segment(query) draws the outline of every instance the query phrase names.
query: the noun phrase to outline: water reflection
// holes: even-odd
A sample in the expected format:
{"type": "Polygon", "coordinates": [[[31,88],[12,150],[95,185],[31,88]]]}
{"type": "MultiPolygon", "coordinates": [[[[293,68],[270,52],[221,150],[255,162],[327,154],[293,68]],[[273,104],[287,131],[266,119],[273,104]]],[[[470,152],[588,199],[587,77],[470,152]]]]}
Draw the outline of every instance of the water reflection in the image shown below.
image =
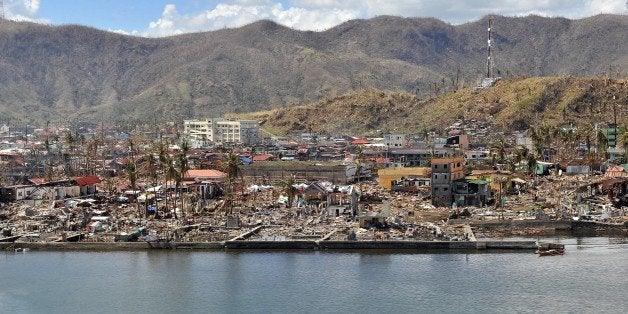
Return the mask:
{"type": "MultiPolygon", "coordinates": [[[[26,254],[6,254],[0,261],[0,313],[25,312],[46,312],[77,313],[93,310],[97,312],[199,313],[216,312],[370,312],[385,311],[408,312],[479,312],[488,310],[494,312],[531,312],[555,309],[556,304],[564,304],[569,309],[595,309],[600,312],[617,312],[628,307],[625,291],[628,279],[624,274],[628,251],[624,237],[606,238],[559,238],[559,242],[569,245],[564,256],[541,258],[531,253],[458,253],[436,254],[404,252],[393,254],[380,252],[214,252],[160,251],[130,252],[30,252],[26,254]],[[582,265],[589,265],[584,272],[582,265]]],[[[555,236],[541,241],[557,241],[555,236]]]]}

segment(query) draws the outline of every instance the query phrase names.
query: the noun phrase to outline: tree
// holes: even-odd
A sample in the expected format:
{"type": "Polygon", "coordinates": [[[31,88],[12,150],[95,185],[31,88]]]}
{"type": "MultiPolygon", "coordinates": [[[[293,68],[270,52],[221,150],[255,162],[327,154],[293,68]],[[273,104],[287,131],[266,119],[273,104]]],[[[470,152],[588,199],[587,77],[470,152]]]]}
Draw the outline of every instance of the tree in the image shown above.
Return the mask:
{"type": "Polygon", "coordinates": [[[529,152],[528,148],[522,145],[518,145],[515,150],[514,153],[514,160],[515,164],[519,164],[522,161],[527,159],[529,152]]]}
{"type": "Polygon", "coordinates": [[[147,176],[151,178],[152,183],[153,187],[157,185],[157,177],[156,160],[153,154],[152,153],[148,153],[147,155],[146,153],[143,169],[147,176]]]}
{"type": "Polygon", "coordinates": [[[497,143],[497,152],[499,157],[499,161],[501,162],[505,161],[506,156],[505,143],[503,139],[500,139],[497,143]]]}
{"type": "Polygon", "coordinates": [[[227,210],[225,214],[230,216],[233,212],[233,208],[234,198],[233,194],[236,180],[239,178],[242,186],[241,191],[244,197],[244,185],[243,178],[241,170],[239,166],[239,156],[230,150],[223,162],[223,170],[227,175],[227,181],[225,187],[227,198],[227,210]]]}
{"type": "Polygon", "coordinates": [[[624,151],[624,162],[628,162],[628,124],[627,126],[623,126],[620,130],[619,134],[617,136],[617,143],[621,145],[623,147],[624,151]]]}
{"type": "Polygon", "coordinates": [[[68,146],[69,150],[72,151],[74,150],[75,145],[77,141],[76,136],[75,138],[72,134],[72,131],[68,131],[65,135],[65,141],[68,146]]]}
{"type": "Polygon", "coordinates": [[[172,162],[169,157],[166,151],[166,148],[164,143],[160,141],[155,148],[158,152],[158,162],[161,173],[163,173],[164,177],[164,185],[166,193],[165,194],[165,208],[168,212],[168,205],[169,193],[167,185],[169,179],[171,179],[169,175],[170,166],[172,162]]]}
{"type": "Polygon", "coordinates": [[[287,180],[283,181],[282,181],[281,185],[288,199],[287,206],[289,209],[292,205],[295,197],[297,193],[297,189],[294,186],[296,182],[294,176],[290,176],[287,180]]]}
{"type": "Polygon", "coordinates": [[[189,149],[189,144],[185,141],[181,144],[181,149],[177,156],[178,166],[175,177],[176,184],[176,188],[179,196],[181,208],[182,213],[185,214],[183,196],[180,190],[181,188],[181,183],[184,177],[186,172],[189,170],[189,166],[187,156],[189,149]]]}
{"type": "MultiPolygon", "coordinates": [[[[136,165],[134,161],[128,161],[126,165],[126,171],[127,179],[128,179],[130,183],[131,189],[135,195],[136,188],[137,184],[137,172],[136,165]]],[[[136,207],[138,206],[136,201],[136,207]]]]}
{"type": "Polygon", "coordinates": [[[527,161],[527,167],[528,171],[532,174],[536,173],[537,158],[536,157],[534,154],[528,154],[527,161]]]}
{"type": "Polygon", "coordinates": [[[357,155],[355,160],[356,166],[355,176],[356,176],[355,180],[358,184],[360,181],[361,173],[363,169],[364,159],[363,147],[359,146],[357,148],[356,155],[357,155]]]}
{"type": "MultiPolygon", "coordinates": [[[[168,181],[176,180],[175,181],[175,182],[180,182],[180,179],[178,177],[178,173],[175,167],[173,158],[168,156],[165,159],[165,166],[166,186],[167,189],[168,185],[168,181]]],[[[175,206],[174,217],[175,219],[179,219],[176,210],[176,199],[173,203],[174,208],[175,206]]],[[[175,186],[175,197],[178,190],[178,183],[175,186]]],[[[166,197],[166,207],[167,209],[168,195],[166,197]]],[[[167,194],[171,193],[167,192],[167,194]]]]}

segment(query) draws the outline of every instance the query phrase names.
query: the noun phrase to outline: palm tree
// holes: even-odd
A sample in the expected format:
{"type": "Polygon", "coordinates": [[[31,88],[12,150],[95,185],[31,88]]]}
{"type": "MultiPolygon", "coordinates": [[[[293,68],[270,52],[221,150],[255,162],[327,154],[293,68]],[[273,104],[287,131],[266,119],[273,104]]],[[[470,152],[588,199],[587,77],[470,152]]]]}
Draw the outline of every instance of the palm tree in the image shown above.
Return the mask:
{"type": "Polygon", "coordinates": [[[527,166],[528,170],[531,174],[535,174],[536,173],[536,169],[537,161],[536,156],[533,154],[528,154],[527,161],[527,166]]]}
{"type": "Polygon", "coordinates": [[[356,183],[359,183],[361,174],[363,168],[364,156],[363,150],[361,146],[357,146],[356,156],[357,154],[355,161],[356,165],[356,169],[355,173],[356,179],[355,178],[356,183]]]}
{"type": "Polygon", "coordinates": [[[151,182],[154,187],[157,183],[157,170],[155,165],[156,161],[155,157],[152,153],[148,153],[145,157],[144,167],[143,167],[146,174],[151,178],[152,182],[151,182]]]}
{"type": "Polygon", "coordinates": [[[603,157],[601,158],[605,158],[608,146],[608,140],[606,136],[603,132],[604,131],[599,130],[597,133],[597,152],[603,157]]]}
{"type": "MultiPolygon", "coordinates": [[[[131,186],[131,190],[133,191],[134,195],[137,195],[135,194],[137,183],[137,172],[136,165],[134,161],[129,161],[126,165],[126,174],[131,186]]],[[[136,208],[139,212],[139,206],[137,202],[135,200],[136,208]]]]}
{"type": "Polygon", "coordinates": [[[235,183],[238,178],[240,178],[242,196],[244,196],[244,185],[243,178],[241,170],[239,166],[239,156],[232,151],[230,151],[223,162],[223,170],[227,175],[226,189],[227,199],[227,209],[229,210],[224,213],[227,215],[231,215],[233,212],[233,195],[235,183]]]}
{"type": "Polygon", "coordinates": [[[623,126],[620,130],[619,134],[617,136],[617,145],[621,144],[624,150],[624,162],[628,162],[628,124],[627,126],[623,126]]]}
{"type": "Polygon", "coordinates": [[[497,162],[502,163],[505,161],[505,154],[506,156],[505,147],[505,143],[503,139],[500,139],[494,143],[493,146],[493,150],[495,151],[492,155],[492,167],[496,167],[497,162]]]}
{"type": "Polygon", "coordinates": [[[180,190],[181,183],[184,177],[186,172],[189,170],[189,166],[187,156],[189,149],[189,145],[185,140],[181,146],[181,150],[177,156],[178,166],[177,172],[175,177],[176,181],[176,188],[179,192],[179,195],[182,213],[185,213],[184,209],[184,205],[183,196],[180,190]]]}
{"type": "Polygon", "coordinates": [[[169,193],[167,189],[167,183],[169,179],[168,175],[169,165],[171,163],[166,152],[165,144],[161,141],[156,145],[156,149],[158,152],[158,162],[160,170],[164,176],[164,184],[166,193],[165,194],[165,207],[166,213],[168,210],[168,195],[169,193]]]}
{"type": "Polygon", "coordinates": [[[518,145],[515,150],[514,160],[515,164],[517,164],[524,160],[526,160],[528,156],[529,152],[528,148],[522,145],[518,145]]]}
{"type": "Polygon", "coordinates": [[[297,193],[297,189],[294,186],[296,182],[294,176],[290,176],[287,180],[283,181],[281,185],[282,185],[283,189],[286,194],[288,198],[287,207],[289,208],[291,207],[295,197],[297,193]]]}
{"type": "Polygon", "coordinates": [[[76,138],[72,135],[72,131],[68,131],[65,136],[65,141],[68,146],[69,150],[72,151],[74,150],[74,147],[77,141],[76,138]]]}
{"type": "MultiPolygon", "coordinates": [[[[166,157],[165,158],[165,169],[166,183],[166,187],[168,186],[168,182],[172,180],[175,180],[175,182],[179,182],[178,173],[175,167],[173,158],[172,158],[168,156],[166,157]]],[[[174,217],[175,219],[179,219],[178,218],[176,211],[176,199],[173,203],[174,208],[175,206],[174,217]]],[[[166,207],[167,209],[168,199],[169,191],[167,192],[166,201],[166,207]]],[[[175,186],[175,196],[178,189],[178,183],[175,186]]]]}

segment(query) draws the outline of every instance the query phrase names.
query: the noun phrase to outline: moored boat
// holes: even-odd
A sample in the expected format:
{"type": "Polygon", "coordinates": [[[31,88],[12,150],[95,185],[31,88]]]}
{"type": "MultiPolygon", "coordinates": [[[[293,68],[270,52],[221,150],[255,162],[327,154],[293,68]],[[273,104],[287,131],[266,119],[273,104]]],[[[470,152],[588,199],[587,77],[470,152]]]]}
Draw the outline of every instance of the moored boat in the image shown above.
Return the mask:
{"type": "Polygon", "coordinates": [[[550,249],[544,250],[538,250],[537,253],[540,256],[546,256],[563,255],[565,251],[563,246],[563,248],[550,249]]]}

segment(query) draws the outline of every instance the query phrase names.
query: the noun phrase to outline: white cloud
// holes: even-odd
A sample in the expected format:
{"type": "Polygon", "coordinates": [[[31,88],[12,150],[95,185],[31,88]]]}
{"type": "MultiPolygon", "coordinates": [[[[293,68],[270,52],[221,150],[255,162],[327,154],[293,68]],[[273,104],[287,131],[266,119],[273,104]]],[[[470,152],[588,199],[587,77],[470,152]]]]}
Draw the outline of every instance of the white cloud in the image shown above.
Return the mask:
{"type": "Polygon", "coordinates": [[[164,36],[184,33],[242,26],[263,19],[270,19],[286,26],[301,30],[325,30],[350,19],[359,17],[359,12],[346,9],[322,8],[308,8],[294,7],[284,8],[281,3],[263,0],[241,0],[217,4],[214,9],[190,15],[181,15],[173,4],[166,5],[161,17],[157,20],[150,23],[148,29],[142,34],[148,36],[164,36]]]}
{"type": "Polygon", "coordinates": [[[26,21],[48,24],[51,22],[46,19],[36,18],[37,13],[39,12],[40,6],[40,0],[4,0],[3,4],[4,6],[4,10],[5,18],[12,20],[21,21],[26,21]]]}
{"type": "MultiPolygon", "coordinates": [[[[408,17],[434,17],[456,25],[478,19],[489,14],[499,14],[509,16],[522,16],[532,14],[544,16],[561,16],[574,19],[605,13],[622,14],[626,12],[626,0],[219,0],[218,4],[209,10],[181,15],[174,4],[166,4],[159,18],[149,23],[146,29],[140,31],[119,29],[111,30],[118,33],[154,37],[243,26],[261,19],[269,19],[286,26],[301,30],[326,30],[348,20],[358,18],[369,18],[380,15],[392,15],[408,17]]],[[[40,8],[40,0],[4,0],[5,17],[9,19],[50,24],[49,20],[37,18],[40,8]]]]}
{"type": "Polygon", "coordinates": [[[40,1],[38,0],[25,0],[24,3],[25,8],[32,14],[36,13],[39,9],[40,5],[40,1]]]}
{"type": "Polygon", "coordinates": [[[217,4],[213,9],[189,15],[180,15],[174,5],[166,5],[160,18],[150,23],[146,31],[140,33],[145,36],[161,36],[242,26],[261,19],[270,19],[286,26],[301,30],[325,30],[348,20],[358,18],[368,18],[380,15],[394,15],[408,17],[435,17],[454,24],[458,24],[478,19],[489,14],[498,14],[510,16],[519,16],[533,14],[544,16],[562,16],[575,19],[602,13],[622,14],[625,10],[625,0],[449,0],[319,0],[287,0],[282,3],[277,0],[226,0],[217,4]]]}

